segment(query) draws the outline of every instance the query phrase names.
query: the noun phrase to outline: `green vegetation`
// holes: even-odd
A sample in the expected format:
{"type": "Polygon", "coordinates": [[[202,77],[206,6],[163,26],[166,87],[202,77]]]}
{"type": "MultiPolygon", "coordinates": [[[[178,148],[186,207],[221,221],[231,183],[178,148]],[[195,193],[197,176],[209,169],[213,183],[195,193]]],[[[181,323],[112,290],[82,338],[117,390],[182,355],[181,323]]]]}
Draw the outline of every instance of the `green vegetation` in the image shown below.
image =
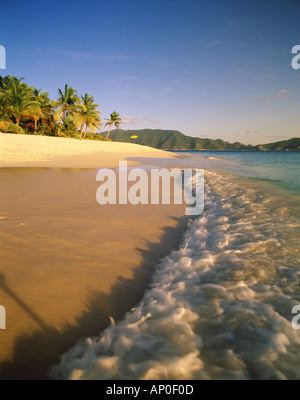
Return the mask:
{"type": "Polygon", "coordinates": [[[83,96],[79,96],[74,88],[66,84],[63,90],[58,89],[58,97],[56,101],[49,100],[49,94],[24,83],[22,78],[12,76],[0,77],[0,132],[33,134],[70,137],[79,139],[108,140],[109,136],[111,141],[135,143],[165,150],[241,150],[264,151],[300,151],[300,137],[268,144],[254,146],[242,144],[238,142],[232,143],[219,139],[215,140],[188,136],[176,130],[153,130],[149,129],[137,130],[121,130],[119,126],[122,122],[119,114],[115,111],[105,120],[109,121],[104,125],[109,127],[108,132],[100,133],[100,128],[102,127],[101,112],[96,108],[100,107],[94,101],[94,97],[87,93],[83,96]],[[118,130],[111,130],[114,125],[118,130]]]}
{"type": "Polygon", "coordinates": [[[94,102],[94,97],[86,93],[84,96],[81,96],[83,107],[79,114],[79,118],[81,126],[80,127],[80,137],[86,138],[87,130],[94,132],[102,126],[100,112],[95,109],[100,106],[94,102]],[[84,126],[85,127],[84,134],[83,132],[84,126]]]}
{"type": "Polygon", "coordinates": [[[280,141],[263,145],[255,146],[258,150],[267,151],[300,151],[300,138],[292,138],[292,139],[280,141]]]}
{"type": "Polygon", "coordinates": [[[102,140],[106,140],[103,136],[95,132],[100,129],[102,125],[99,111],[93,97],[87,93],[83,96],[79,97],[76,90],[66,84],[63,90],[58,89],[58,98],[54,101],[50,101],[48,92],[43,92],[23,82],[23,78],[18,78],[14,76],[0,76],[0,132],[47,135],[102,140]]]}
{"type": "Polygon", "coordinates": [[[54,108],[58,108],[57,109],[54,115],[54,120],[59,122],[57,134],[59,136],[63,122],[69,121],[69,126],[77,126],[79,116],[82,109],[79,98],[75,89],[70,87],[66,84],[63,93],[61,89],[58,89],[59,93],[59,97],[57,101],[53,103],[54,108]],[[71,121],[74,124],[70,124],[71,121]]]}
{"type": "Polygon", "coordinates": [[[158,130],[145,129],[141,130],[112,130],[110,136],[113,141],[124,142],[132,142],[131,136],[136,135],[135,143],[165,150],[242,150],[263,151],[274,150],[279,151],[281,150],[300,151],[300,138],[296,138],[268,144],[255,146],[251,145],[245,145],[238,142],[232,143],[219,139],[215,140],[210,139],[193,137],[187,136],[176,130],[158,130]]]}
{"type": "Polygon", "coordinates": [[[119,130],[120,128],[121,119],[118,113],[114,111],[111,115],[110,113],[110,119],[105,119],[109,121],[105,124],[105,126],[109,125],[109,130],[106,137],[108,139],[112,126],[115,125],[119,130]]]}

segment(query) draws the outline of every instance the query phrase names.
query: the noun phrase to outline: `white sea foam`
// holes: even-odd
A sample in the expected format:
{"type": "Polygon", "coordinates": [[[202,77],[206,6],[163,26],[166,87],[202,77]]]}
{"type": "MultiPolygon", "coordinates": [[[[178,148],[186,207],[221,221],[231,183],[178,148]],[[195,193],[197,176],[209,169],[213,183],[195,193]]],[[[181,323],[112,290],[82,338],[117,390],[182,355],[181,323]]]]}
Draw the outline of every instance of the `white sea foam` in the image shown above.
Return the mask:
{"type": "Polygon", "coordinates": [[[237,179],[207,172],[208,181],[206,185],[205,210],[199,218],[192,222],[179,249],[161,261],[154,274],[151,286],[145,293],[142,302],[120,321],[112,324],[98,337],[83,340],[61,357],[60,363],[50,371],[51,377],[66,379],[279,379],[300,378],[300,330],[294,330],[291,325],[293,305],[300,304],[300,279],[298,242],[299,234],[299,221],[287,203],[282,204],[280,198],[263,188],[259,190],[249,183],[240,184],[237,179]]]}

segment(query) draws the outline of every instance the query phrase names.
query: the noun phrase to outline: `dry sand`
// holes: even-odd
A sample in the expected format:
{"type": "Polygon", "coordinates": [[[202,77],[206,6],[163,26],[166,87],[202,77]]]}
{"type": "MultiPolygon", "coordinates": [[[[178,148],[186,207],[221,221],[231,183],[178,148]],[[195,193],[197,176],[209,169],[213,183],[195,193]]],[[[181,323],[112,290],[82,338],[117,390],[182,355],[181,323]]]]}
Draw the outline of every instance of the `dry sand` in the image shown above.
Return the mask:
{"type": "MultiPolygon", "coordinates": [[[[73,168],[95,168],[106,167],[110,168],[117,167],[119,160],[123,160],[131,157],[150,157],[169,158],[173,156],[163,151],[152,148],[131,143],[110,142],[90,140],[79,140],[66,138],[43,136],[8,134],[0,133],[0,167],[50,167],[73,168]]],[[[128,165],[135,165],[135,162],[129,161],[128,165]]]]}
{"type": "Polygon", "coordinates": [[[7,329],[0,331],[0,379],[45,379],[47,368],[58,361],[58,357],[83,337],[98,335],[109,323],[110,316],[117,320],[140,300],[158,260],[177,246],[187,223],[183,206],[173,205],[114,205],[100,206],[96,201],[96,191],[99,184],[96,180],[96,169],[77,169],[85,167],[117,166],[120,159],[125,157],[127,149],[134,149],[133,156],[168,157],[168,153],[129,144],[81,141],[69,139],[0,134],[0,158],[2,167],[27,166],[40,168],[0,168],[0,304],[5,306],[7,314],[7,329]]]}

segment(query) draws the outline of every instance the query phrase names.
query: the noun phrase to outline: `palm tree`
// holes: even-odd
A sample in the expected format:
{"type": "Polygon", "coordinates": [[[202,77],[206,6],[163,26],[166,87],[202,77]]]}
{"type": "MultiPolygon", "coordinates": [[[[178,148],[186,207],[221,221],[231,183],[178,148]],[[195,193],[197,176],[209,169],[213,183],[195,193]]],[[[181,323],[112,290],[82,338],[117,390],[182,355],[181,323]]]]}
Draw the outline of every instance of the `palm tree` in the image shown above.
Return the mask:
{"type": "Polygon", "coordinates": [[[109,129],[108,133],[106,137],[106,139],[108,139],[112,126],[115,125],[116,127],[116,128],[120,129],[120,125],[121,121],[120,115],[115,111],[111,114],[110,115],[110,119],[105,118],[107,119],[105,120],[109,121],[105,124],[105,126],[109,125],[109,129]]]}
{"type": "Polygon", "coordinates": [[[18,127],[22,117],[31,117],[35,115],[41,114],[39,103],[32,98],[31,94],[33,89],[32,87],[29,87],[24,83],[20,81],[24,78],[17,79],[13,77],[6,89],[5,94],[5,101],[6,105],[5,107],[6,111],[12,115],[15,121],[15,125],[18,127]]]}
{"type": "Polygon", "coordinates": [[[18,81],[20,84],[20,81],[24,78],[20,78],[19,80],[14,76],[6,76],[4,77],[0,76],[0,110],[1,120],[4,121],[8,121],[12,119],[10,118],[13,118],[12,114],[9,108],[10,102],[10,98],[9,98],[11,86],[13,81],[18,81]]]}
{"type": "Polygon", "coordinates": [[[1,75],[0,78],[0,92],[7,92],[11,87],[13,82],[17,82],[23,86],[23,87],[27,87],[27,85],[25,83],[21,82],[24,78],[22,77],[18,79],[14,76],[10,76],[9,75],[2,77],[1,75]]]}
{"type": "MultiPolygon", "coordinates": [[[[12,116],[11,108],[12,98],[10,90],[12,85],[12,82],[17,81],[20,83],[23,78],[18,79],[14,76],[6,76],[4,77],[0,76],[0,131],[6,132],[23,133],[23,129],[12,122],[13,114],[12,116]]],[[[27,85],[23,84],[24,88],[27,85]]]]}
{"type": "Polygon", "coordinates": [[[48,92],[41,92],[41,88],[40,90],[34,89],[32,93],[32,96],[34,100],[38,102],[40,109],[40,113],[33,114],[32,116],[34,120],[34,134],[36,133],[37,127],[37,123],[39,119],[44,117],[46,114],[50,114],[52,112],[52,108],[50,103],[49,94],[48,92]]]}
{"type": "Polygon", "coordinates": [[[100,111],[95,110],[97,106],[98,108],[98,104],[94,103],[94,97],[86,93],[84,96],[81,96],[82,101],[83,105],[83,109],[80,112],[80,119],[81,123],[80,132],[80,136],[85,138],[87,130],[88,129],[92,130],[93,132],[98,128],[102,126],[101,122],[100,111]],[[83,136],[83,131],[85,125],[85,130],[83,136]]]}
{"type": "Polygon", "coordinates": [[[9,120],[10,116],[9,110],[7,108],[7,97],[5,91],[2,91],[0,86],[0,120],[3,121],[9,120]]]}
{"type": "Polygon", "coordinates": [[[57,134],[59,135],[63,121],[65,117],[71,118],[74,122],[78,124],[79,114],[83,107],[80,103],[80,99],[77,95],[77,91],[74,88],[70,87],[66,84],[64,89],[64,93],[61,89],[58,89],[59,93],[58,101],[54,102],[54,107],[57,108],[54,116],[55,120],[59,121],[59,126],[57,134]]]}
{"type": "Polygon", "coordinates": [[[85,130],[83,136],[84,139],[85,137],[88,129],[93,132],[94,132],[102,127],[101,119],[99,115],[99,111],[95,110],[91,110],[86,114],[85,125],[85,130]]]}

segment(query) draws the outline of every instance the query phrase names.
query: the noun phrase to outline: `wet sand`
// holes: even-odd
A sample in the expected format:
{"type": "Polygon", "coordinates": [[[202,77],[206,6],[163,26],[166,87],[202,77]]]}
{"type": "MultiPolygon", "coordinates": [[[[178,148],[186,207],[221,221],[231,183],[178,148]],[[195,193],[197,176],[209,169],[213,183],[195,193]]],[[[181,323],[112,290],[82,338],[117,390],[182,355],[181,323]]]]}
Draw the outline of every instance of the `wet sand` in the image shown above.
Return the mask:
{"type": "Polygon", "coordinates": [[[58,357],[83,337],[97,335],[110,323],[109,317],[117,320],[138,302],[151,279],[151,275],[158,260],[176,247],[186,226],[187,218],[184,214],[184,206],[174,205],[112,205],[100,206],[96,201],[96,191],[99,185],[96,181],[97,169],[49,168],[9,168],[0,168],[0,304],[6,307],[8,329],[0,331],[0,379],[47,379],[47,369],[58,361],[58,357]]]}

